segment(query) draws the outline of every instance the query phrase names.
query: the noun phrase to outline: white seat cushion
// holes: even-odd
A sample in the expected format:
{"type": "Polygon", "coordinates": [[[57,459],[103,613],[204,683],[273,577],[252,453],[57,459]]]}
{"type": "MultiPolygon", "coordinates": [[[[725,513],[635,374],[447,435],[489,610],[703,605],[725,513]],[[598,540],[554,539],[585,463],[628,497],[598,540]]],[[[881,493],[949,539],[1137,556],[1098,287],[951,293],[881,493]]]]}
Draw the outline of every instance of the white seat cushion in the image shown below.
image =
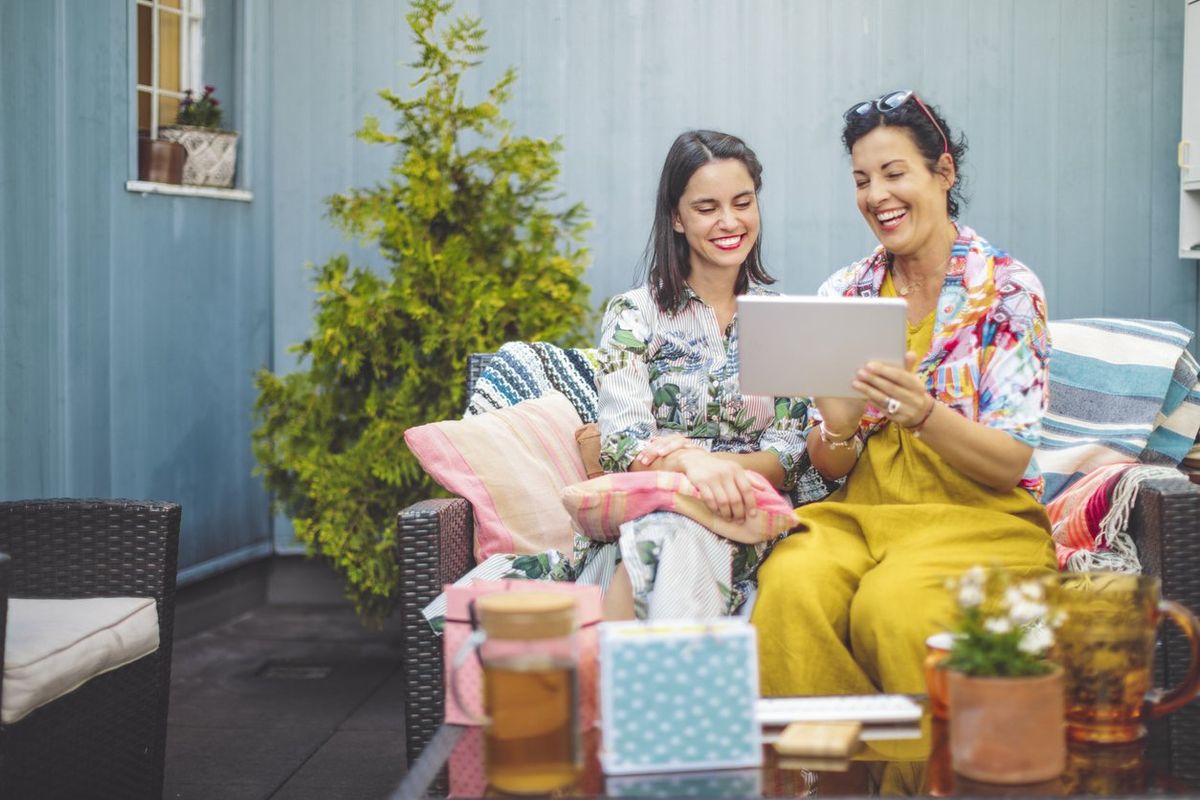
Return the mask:
{"type": "Polygon", "coordinates": [[[159,646],[158,618],[154,598],[122,597],[75,599],[9,599],[2,694],[0,698],[0,719],[5,725],[17,722],[32,711],[74,690],[93,677],[127,664],[154,652],[159,646]]]}

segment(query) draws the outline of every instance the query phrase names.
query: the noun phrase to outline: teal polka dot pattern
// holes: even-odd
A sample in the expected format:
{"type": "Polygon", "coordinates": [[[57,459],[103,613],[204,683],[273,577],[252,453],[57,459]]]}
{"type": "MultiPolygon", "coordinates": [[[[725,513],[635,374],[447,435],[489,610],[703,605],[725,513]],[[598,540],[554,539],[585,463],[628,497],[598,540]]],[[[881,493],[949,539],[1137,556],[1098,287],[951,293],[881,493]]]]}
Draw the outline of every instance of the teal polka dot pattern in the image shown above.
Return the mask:
{"type": "Polygon", "coordinates": [[[750,624],[730,619],[709,622],[607,623],[601,626],[601,665],[603,736],[602,763],[606,773],[613,774],[749,766],[761,764],[760,730],[753,713],[758,693],[755,633],[750,624]]]}

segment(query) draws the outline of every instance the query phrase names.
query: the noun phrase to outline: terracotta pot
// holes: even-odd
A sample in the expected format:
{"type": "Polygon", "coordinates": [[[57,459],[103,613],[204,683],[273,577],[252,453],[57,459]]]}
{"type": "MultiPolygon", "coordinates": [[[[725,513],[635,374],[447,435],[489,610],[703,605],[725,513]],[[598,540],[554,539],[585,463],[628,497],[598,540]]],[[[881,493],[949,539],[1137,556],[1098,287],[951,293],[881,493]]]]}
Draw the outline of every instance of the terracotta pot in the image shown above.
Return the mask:
{"type": "Polygon", "coordinates": [[[186,149],[178,143],[161,139],[152,139],[142,136],[138,141],[138,174],[139,180],[161,183],[181,184],[187,153],[186,149]]]}
{"type": "Polygon", "coordinates": [[[1024,784],[1049,780],[1062,774],[1066,766],[1066,741],[1063,672],[1057,666],[1053,672],[1042,676],[1011,678],[977,678],[954,671],[948,673],[951,760],[954,770],[967,778],[989,783],[1024,784]]]}

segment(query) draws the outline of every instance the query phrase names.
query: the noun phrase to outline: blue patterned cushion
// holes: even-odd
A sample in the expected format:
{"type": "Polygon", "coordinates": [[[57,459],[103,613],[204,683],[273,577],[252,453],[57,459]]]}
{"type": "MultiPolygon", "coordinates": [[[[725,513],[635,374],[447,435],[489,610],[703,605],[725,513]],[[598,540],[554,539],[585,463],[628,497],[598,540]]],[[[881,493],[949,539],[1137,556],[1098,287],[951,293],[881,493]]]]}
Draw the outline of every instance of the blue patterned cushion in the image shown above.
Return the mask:
{"type": "Polygon", "coordinates": [[[597,393],[594,381],[597,358],[595,349],[562,348],[554,344],[541,342],[511,342],[504,345],[495,353],[484,371],[477,380],[472,394],[468,401],[467,416],[474,415],[514,405],[524,400],[536,398],[554,389],[567,397],[584,423],[597,421],[597,393]]]}

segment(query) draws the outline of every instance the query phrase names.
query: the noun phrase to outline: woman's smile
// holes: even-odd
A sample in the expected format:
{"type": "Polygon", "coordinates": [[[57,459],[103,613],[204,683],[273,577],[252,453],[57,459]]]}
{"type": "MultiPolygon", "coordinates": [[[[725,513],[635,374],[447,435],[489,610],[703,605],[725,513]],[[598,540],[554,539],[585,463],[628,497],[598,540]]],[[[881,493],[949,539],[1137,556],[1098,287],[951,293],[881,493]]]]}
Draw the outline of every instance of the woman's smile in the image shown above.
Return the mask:
{"type": "Polygon", "coordinates": [[[738,234],[738,235],[719,238],[710,239],[711,243],[720,249],[728,251],[736,250],[741,246],[746,234],[738,234]]]}
{"type": "Polygon", "coordinates": [[[878,210],[874,212],[877,221],[881,229],[888,232],[896,230],[907,215],[907,209],[897,208],[899,209],[878,210]]]}

